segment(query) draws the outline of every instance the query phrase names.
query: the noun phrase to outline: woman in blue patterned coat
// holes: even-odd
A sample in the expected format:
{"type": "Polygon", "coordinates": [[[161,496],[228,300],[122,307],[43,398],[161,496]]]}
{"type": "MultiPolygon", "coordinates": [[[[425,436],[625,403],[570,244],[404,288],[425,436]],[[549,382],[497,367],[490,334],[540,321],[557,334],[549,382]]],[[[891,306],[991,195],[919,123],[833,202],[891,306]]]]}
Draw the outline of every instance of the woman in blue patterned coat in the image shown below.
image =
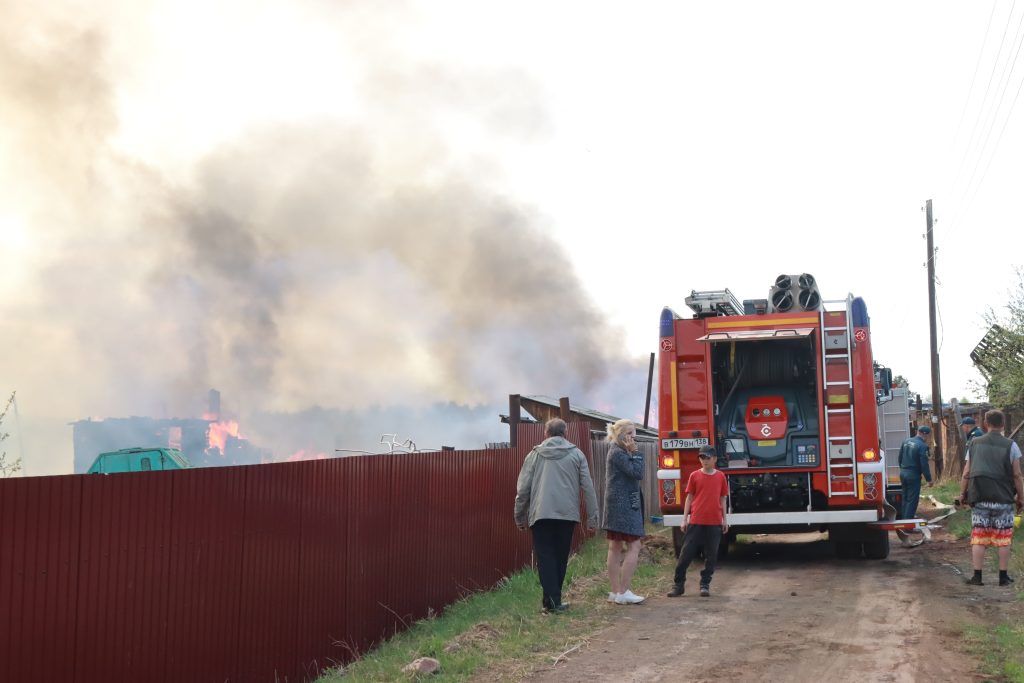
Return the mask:
{"type": "Polygon", "coordinates": [[[624,419],[609,425],[607,439],[611,444],[607,456],[602,529],[606,530],[609,545],[607,560],[610,589],[608,600],[623,605],[642,603],[646,598],[634,594],[630,589],[631,580],[636,568],[642,539],[645,533],[640,483],[645,469],[643,460],[635,441],[635,426],[632,421],[624,419]]]}

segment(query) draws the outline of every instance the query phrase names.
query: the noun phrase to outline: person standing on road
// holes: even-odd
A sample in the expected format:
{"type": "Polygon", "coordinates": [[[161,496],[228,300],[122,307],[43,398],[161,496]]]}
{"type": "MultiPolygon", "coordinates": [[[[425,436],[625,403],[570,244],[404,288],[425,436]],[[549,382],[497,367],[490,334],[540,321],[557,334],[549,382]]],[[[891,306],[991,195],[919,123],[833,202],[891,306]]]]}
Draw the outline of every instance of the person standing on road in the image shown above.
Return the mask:
{"type": "Polygon", "coordinates": [[[580,449],[566,439],[567,422],[554,417],[545,424],[545,440],[527,455],[518,478],[514,510],[515,523],[520,530],[531,529],[539,580],[542,588],[542,608],[545,613],[564,611],[569,605],[561,602],[561,591],[565,576],[573,532],[580,519],[580,491],[583,491],[588,518],[587,527],[592,530],[598,527],[598,510],[596,494],[587,461],[580,449]]]}
{"type": "Polygon", "coordinates": [[[642,539],[644,535],[644,513],[640,482],[644,473],[644,459],[635,441],[635,425],[631,420],[623,419],[607,426],[607,439],[611,444],[607,456],[605,489],[602,528],[606,530],[608,545],[607,563],[610,588],[608,600],[620,604],[639,604],[646,598],[635,595],[629,587],[636,567],[642,539]]]}
{"type": "Polygon", "coordinates": [[[1024,505],[1024,482],[1021,469],[1021,451],[1016,443],[1002,435],[1004,416],[1000,410],[989,410],[984,418],[987,433],[972,439],[968,450],[961,482],[961,499],[972,506],[971,548],[973,576],[966,582],[971,585],[983,585],[982,572],[986,547],[992,546],[997,549],[1000,587],[1014,583],[1008,572],[1015,509],[1019,513],[1024,505]]]}
{"type": "Polygon", "coordinates": [[[929,455],[929,449],[926,439],[932,430],[926,424],[917,428],[917,434],[905,440],[901,446],[898,458],[903,499],[901,514],[901,519],[912,519],[916,517],[921,487],[921,480],[922,474],[930,487],[933,485],[928,459],[929,455]]]}
{"type": "Polygon", "coordinates": [[[685,574],[699,548],[703,547],[705,561],[704,568],[701,572],[700,593],[702,597],[710,597],[710,584],[714,571],[722,535],[728,531],[728,525],[726,520],[728,485],[725,475],[714,468],[716,454],[713,446],[702,446],[698,452],[701,468],[691,473],[685,489],[686,495],[681,528],[684,534],[683,546],[675,568],[673,589],[668,593],[667,597],[677,597],[685,593],[685,574]]]}
{"type": "Polygon", "coordinates": [[[976,425],[976,421],[973,417],[967,416],[962,419],[961,423],[961,427],[964,434],[965,444],[969,447],[972,439],[976,437],[984,435],[985,432],[976,425]]]}

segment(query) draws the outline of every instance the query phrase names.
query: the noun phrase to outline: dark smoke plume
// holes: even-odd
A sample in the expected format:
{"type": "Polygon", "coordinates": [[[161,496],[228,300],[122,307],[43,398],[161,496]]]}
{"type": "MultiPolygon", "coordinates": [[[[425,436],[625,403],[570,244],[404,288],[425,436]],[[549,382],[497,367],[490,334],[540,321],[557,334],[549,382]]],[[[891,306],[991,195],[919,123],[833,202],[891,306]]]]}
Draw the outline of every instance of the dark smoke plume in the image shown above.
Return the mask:
{"type": "MultiPolygon", "coordinates": [[[[5,340],[0,367],[28,404],[31,397],[54,416],[121,415],[191,416],[201,414],[207,388],[221,389],[228,410],[241,417],[261,415],[264,424],[248,431],[266,434],[269,423],[286,433],[288,414],[301,427],[313,409],[331,413],[330,430],[362,413],[360,444],[422,407],[445,403],[434,415],[477,414],[481,406],[502,406],[508,393],[570,395],[575,403],[634,415],[641,410],[646,364],[625,358],[619,333],[610,328],[577,279],[565,249],[551,238],[542,215],[496,189],[486,162],[451,152],[447,132],[452,120],[465,120],[499,140],[521,145],[546,130],[540,93],[522,73],[462,73],[440,66],[394,62],[368,69],[362,88],[367,115],[358,120],[326,117],[248,127],[195,163],[190,178],[170,180],[159,166],[129,157],[111,143],[118,130],[115,77],[105,72],[105,34],[101,27],[74,27],[55,22],[46,25],[49,41],[31,41],[5,27],[0,42],[0,121],[26,167],[17,176],[23,194],[19,214],[46,249],[35,257],[23,295],[0,308],[27,345],[5,340]]],[[[295,448],[335,446],[325,436],[295,448]]]]}

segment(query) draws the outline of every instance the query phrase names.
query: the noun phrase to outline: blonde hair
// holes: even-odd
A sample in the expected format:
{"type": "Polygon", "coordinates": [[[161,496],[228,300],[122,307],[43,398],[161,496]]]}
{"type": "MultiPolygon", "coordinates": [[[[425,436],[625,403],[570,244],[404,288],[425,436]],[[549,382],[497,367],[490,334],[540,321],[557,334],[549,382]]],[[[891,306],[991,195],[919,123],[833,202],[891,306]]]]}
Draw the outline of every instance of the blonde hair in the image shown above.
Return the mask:
{"type": "Polygon", "coordinates": [[[606,441],[614,443],[620,446],[624,446],[624,433],[627,427],[633,427],[635,432],[635,425],[630,419],[621,419],[613,423],[607,424],[607,434],[606,441]]]}

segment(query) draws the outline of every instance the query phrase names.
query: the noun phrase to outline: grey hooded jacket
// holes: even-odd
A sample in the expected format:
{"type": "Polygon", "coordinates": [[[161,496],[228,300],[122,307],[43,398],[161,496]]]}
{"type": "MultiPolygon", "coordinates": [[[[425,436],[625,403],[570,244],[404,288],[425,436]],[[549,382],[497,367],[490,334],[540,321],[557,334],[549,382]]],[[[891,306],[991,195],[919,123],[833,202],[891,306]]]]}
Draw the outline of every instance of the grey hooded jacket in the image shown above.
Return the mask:
{"type": "Polygon", "coordinates": [[[533,525],[538,519],[553,519],[579,522],[580,489],[585,498],[589,528],[596,529],[598,525],[598,508],[596,495],[586,458],[576,446],[564,438],[556,435],[547,439],[533,449],[525,459],[518,479],[514,513],[516,525],[533,525]]]}

